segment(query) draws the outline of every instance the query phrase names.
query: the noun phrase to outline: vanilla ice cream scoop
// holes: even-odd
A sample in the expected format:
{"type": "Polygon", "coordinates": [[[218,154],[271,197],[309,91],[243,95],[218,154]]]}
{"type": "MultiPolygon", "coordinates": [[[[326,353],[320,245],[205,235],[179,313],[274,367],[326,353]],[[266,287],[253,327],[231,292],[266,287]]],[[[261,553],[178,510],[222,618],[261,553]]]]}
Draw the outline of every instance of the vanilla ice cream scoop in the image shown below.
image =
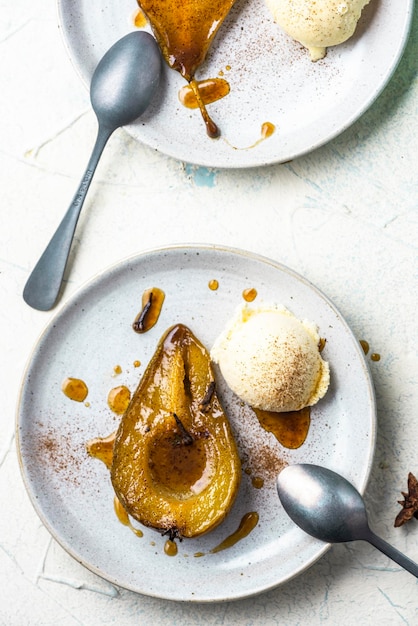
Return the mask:
{"type": "Polygon", "coordinates": [[[222,374],[230,389],[240,398],[254,408],[277,412],[295,411],[314,404],[325,395],[329,385],[330,376],[328,363],[322,359],[319,349],[320,338],[316,328],[313,324],[298,319],[285,308],[267,307],[254,309],[243,305],[217,339],[211,351],[212,360],[219,365],[222,374]]]}
{"type": "Polygon", "coordinates": [[[308,49],[312,60],[315,61],[325,56],[327,47],[341,44],[353,35],[364,7],[368,4],[370,0],[266,0],[267,5],[276,23],[289,35],[308,49]]]}

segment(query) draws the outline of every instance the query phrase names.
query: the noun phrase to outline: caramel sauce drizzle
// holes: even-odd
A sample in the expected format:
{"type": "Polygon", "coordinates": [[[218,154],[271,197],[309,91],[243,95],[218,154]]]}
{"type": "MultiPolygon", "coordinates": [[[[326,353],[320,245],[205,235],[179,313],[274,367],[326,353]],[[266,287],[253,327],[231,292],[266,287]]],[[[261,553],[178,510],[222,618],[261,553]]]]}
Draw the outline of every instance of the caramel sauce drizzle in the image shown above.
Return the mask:
{"type": "MultiPolygon", "coordinates": [[[[365,355],[369,354],[370,347],[369,343],[365,340],[361,339],[359,342],[362,348],[365,355]]],[[[382,356],[378,353],[374,352],[370,354],[370,357],[371,361],[376,362],[380,361],[381,357],[382,356]]]]}
{"type": "Polygon", "coordinates": [[[94,438],[87,442],[86,447],[88,453],[91,457],[99,460],[104,463],[109,470],[111,469],[113,458],[113,448],[116,435],[116,431],[107,436],[103,438],[99,437],[94,438]]]}
{"type": "Polygon", "coordinates": [[[242,148],[245,149],[254,148],[264,141],[272,136],[275,132],[276,128],[274,124],[270,122],[264,122],[261,126],[261,130],[259,139],[257,140],[251,145],[246,148],[242,148]]]}
{"type": "Polygon", "coordinates": [[[137,28],[144,28],[147,24],[147,19],[145,15],[141,9],[139,9],[134,13],[133,20],[134,26],[137,28]]]}
{"type": "Polygon", "coordinates": [[[252,481],[252,486],[257,489],[261,489],[264,485],[264,479],[260,477],[253,477],[251,483],[252,481]]]}
{"type": "MultiPolygon", "coordinates": [[[[221,99],[229,94],[230,90],[230,85],[225,79],[219,78],[211,78],[203,80],[194,81],[199,93],[201,101],[206,105],[207,105],[221,99]]],[[[185,108],[195,109],[199,107],[199,103],[196,97],[195,89],[189,84],[182,87],[179,92],[179,100],[185,108]]]]}
{"type": "Polygon", "coordinates": [[[63,382],[61,388],[64,394],[71,400],[79,402],[83,402],[86,398],[88,394],[88,388],[86,384],[83,380],[77,378],[67,377],[63,382]]]}
{"type": "MultiPolygon", "coordinates": [[[[259,520],[259,516],[257,512],[247,512],[242,518],[236,531],[235,531],[214,548],[209,551],[209,554],[214,554],[229,548],[233,546],[240,541],[249,535],[253,529],[257,526],[259,520]]],[[[198,552],[193,555],[196,557],[206,556],[204,552],[198,552]]]]}
{"type": "Polygon", "coordinates": [[[224,540],[217,546],[210,551],[212,553],[217,553],[231,547],[241,540],[248,536],[253,529],[257,526],[259,520],[259,516],[257,512],[247,512],[243,517],[239,525],[238,529],[224,540]]]}
{"type": "Polygon", "coordinates": [[[143,537],[143,533],[140,529],[136,528],[133,525],[130,520],[129,515],[117,497],[115,495],[114,502],[114,508],[116,515],[118,519],[122,524],[126,526],[138,537],[143,537]]]}
{"type": "Polygon", "coordinates": [[[258,141],[258,143],[263,140],[270,137],[274,134],[275,130],[275,125],[270,122],[264,122],[261,127],[261,137],[258,141]]]}
{"type": "Polygon", "coordinates": [[[218,280],[214,279],[213,279],[209,281],[208,286],[210,290],[215,291],[219,288],[219,284],[218,280]]]}
{"type": "Polygon", "coordinates": [[[264,141],[272,136],[275,132],[276,128],[274,124],[270,122],[264,122],[261,126],[260,133],[260,137],[253,143],[247,146],[239,147],[232,144],[225,139],[226,143],[233,149],[238,151],[239,150],[247,150],[252,149],[256,147],[264,141]]]}
{"type": "Polygon", "coordinates": [[[367,355],[369,351],[370,347],[368,342],[367,341],[362,339],[359,342],[362,348],[365,355],[367,355]]]}
{"type": "Polygon", "coordinates": [[[257,290],[254,288],[248,288],[243,291],[242,294],[243,299],[247,302],[253,302],[257,296],[258,294],[257,290]]]}
{"type": "Polygon", "coordinates": [[[165,543],[164,547],[164,551],[167,556],[176,556],[178,552],[178,548],[176,542],[172,540],[168,539],[165,543]]]}
{"type": "Polygon", "coordinates": [[[268,432],[271,432],[284,447],[291,449],[296,449],[300,447],[306,439],[309,430],[311,418],[310,419],[311,412],[310,407],[306,407],[298,411],[279,413],[257,409],[253,409],[256,414],[261,426],[268,432]]]}
{"type": "Polygon", "coordinates": [[[160,315],[165,297],[165,293],[161,289],[154,287],[144,291],[142,297],[142,309],[136,317],[132,325],[134,331],[141,334],[146,332],[152,328],[158,320],[160,315]]]}

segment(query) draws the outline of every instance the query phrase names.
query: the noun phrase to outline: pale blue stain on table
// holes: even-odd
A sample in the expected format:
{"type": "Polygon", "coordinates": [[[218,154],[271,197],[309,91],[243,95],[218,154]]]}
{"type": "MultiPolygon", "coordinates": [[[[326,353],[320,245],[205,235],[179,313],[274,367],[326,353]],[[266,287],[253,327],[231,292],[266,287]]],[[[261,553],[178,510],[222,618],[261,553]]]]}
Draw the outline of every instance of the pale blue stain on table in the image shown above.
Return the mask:
{"type": "Polygon", "coordinates": [[[215,186],[216,182],[216,176],[217,170],[210,168],[197,166],[189,164],[185,164],[185,171],[186,173],[194,183],[197,187],[207,187],[211,188],[215,186]]]}

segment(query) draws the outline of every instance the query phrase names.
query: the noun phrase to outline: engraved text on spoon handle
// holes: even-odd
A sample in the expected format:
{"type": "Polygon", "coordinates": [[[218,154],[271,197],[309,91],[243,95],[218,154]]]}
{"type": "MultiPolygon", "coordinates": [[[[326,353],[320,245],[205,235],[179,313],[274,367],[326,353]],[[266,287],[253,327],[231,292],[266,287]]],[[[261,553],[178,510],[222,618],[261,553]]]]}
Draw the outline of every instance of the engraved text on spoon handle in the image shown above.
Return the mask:
{"type": "Polygon", "coordinates": [[[85,172],[78,189],[65,215],[48,245],[31,274],[25,286],[23,294],[24,300],[33,308],[46,311],[53,307],[58,297],[73,238],[78,219],[100,157],[107,142],[114,129],[104,128],[99,127],[98,136],[85,172]]]}

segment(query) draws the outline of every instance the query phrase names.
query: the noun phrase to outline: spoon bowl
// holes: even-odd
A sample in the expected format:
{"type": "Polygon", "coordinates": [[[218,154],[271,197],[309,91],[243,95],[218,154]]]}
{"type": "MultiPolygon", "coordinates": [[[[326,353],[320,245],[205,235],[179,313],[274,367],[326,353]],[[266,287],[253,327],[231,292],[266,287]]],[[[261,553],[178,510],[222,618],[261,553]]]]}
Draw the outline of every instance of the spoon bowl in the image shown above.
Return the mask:
{"type": "Polygon", "coordinates": [[[369,528],[367,514],[363,498],[354,486],[342,476],[326,468],[309,464],[296,464],[289,466],[282,470],[277,479],[277,489],[280,500],[289,517],[303,530],[310,535],[325,542],[334,543],[362,540],[369,542],[409,572],[418,577],[418,565],[379,537],[369,528]]]}
{"type": "Polygon", "coordinates": [[[93,75],[90,88],[90,97],[92,106],[98,121],[98,135],[84,175],[69,207],[55,233],[28,279],[23,292],[24,301],[35,309],[46,311],[53,308],[58,298],[77,222],[92,179],[101,155],[109,138],[115,130],[136,120],[148,107],[155,93],[159,83],[162,69],[162,57],[155,39],[146,31],[134,31],[117,41],[102,58],[93,75]]]}
{"type": "Polygon", "coordinates": [[[106,53],[99,63],[92,77],[90,88],[90,98],[93,109],[101,125],[109,127],[113,129],[130,124],[144,113],[148,107],[158,86],[160,78],[162,61],[160,51],[153,36],[144,31],[134,31],[116,42],[106,53]]]}

